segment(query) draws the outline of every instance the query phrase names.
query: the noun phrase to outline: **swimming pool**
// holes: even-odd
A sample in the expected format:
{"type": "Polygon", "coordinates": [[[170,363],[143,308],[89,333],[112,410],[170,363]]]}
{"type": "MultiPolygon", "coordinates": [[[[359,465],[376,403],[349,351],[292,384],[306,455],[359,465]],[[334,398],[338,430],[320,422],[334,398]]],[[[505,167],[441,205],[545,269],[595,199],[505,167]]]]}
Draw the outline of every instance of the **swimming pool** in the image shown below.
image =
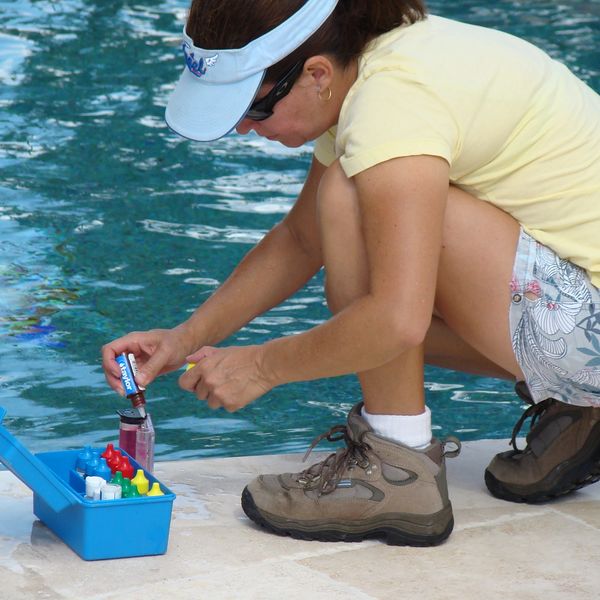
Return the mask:
{"type": "MultiPolygon", "coordinates": [[[[246,251],[287,211],[301,185],[311,155],[309,146],[293,151],[256,137],[232,136],[209,145],[186,142],[168,131],[163,121],[164,104],[182,66],[177,46],[188,0],[148,0],[143,7],[121,0],[0,0],[0,404],[7,409],[10,429],[34,451],[64,449],[113,441],[118,425],[115,410],[126,404],[106,386],[100,367],[99,346],[132,329],[175,325],[216,288],[246,251]]],[[[281,387],[237,414],[213,412],[177,387],[174,374],[154,383],[147,394],[157,430],[157,459],[299,451],[316,435],[340,421],[358,396],[358,384],[350,377],[281,387]]],[[[429,2],[432,12],[483,25],[495,26],[529,39],[566,63],[596,89],[600,89],[600,0],[562,2],[429,2]]],[[[522,408],[509,383],[428,368],[427,375],[428,400],[437,434],[455,433],[463,439],[507,437],[522,408]]],[[[293,298],[245,328],[230,343],[248,344],[303,330],[328,318],[318,277],[293,298]]]]}

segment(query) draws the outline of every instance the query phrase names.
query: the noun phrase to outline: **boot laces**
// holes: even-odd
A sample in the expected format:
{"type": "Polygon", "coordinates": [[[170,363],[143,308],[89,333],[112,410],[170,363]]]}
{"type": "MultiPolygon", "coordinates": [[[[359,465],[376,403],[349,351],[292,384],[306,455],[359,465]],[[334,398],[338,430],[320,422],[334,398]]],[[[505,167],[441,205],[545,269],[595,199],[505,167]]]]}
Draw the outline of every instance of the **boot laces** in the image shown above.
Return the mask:
{"type": "Polygon", "coordinates": [[[517,447],[516,439],[523,425],[528,418],[531,418],[530,427],[530,433],[527,437],[527,441],[529,441],[529,436],[533,430],[536,424],[543,416],[555,401],[554,399],[549,398],[536,404],[531,404],[523,413],[513,429],[510,444],[516,452],[521,453],[528,448],[522,450],[517,447]]]}
{"type": "Polygon", "coordinates": [[[349,436],[346,425],[337,425],[314,439],[303,458],[304,463],[312,451],[322,440],[326,439],[330,442],[344,441],[347,447],[337,450],[322,461],[315,464],[298,474],[297,481],[308,488],[317,489],[319,496],[333,492],[341,479],[343,472],[356,466],[366,470],[370,465],[368,452],[371,448],[367,443],[353,439],[349,436]]]}

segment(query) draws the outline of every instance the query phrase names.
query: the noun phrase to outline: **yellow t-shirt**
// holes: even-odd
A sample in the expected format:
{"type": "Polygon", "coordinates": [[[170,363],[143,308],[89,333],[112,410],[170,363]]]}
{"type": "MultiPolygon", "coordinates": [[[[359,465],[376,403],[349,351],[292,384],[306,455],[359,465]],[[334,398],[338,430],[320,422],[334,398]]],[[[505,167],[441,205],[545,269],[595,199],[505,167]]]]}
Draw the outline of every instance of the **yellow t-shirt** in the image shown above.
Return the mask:
{"type": "Polygon", "coordinates": [[[358,77],[345,99],[337,126],[320,137],[315,144],[315,157],[327,166],[338,157],[348,177],[394,157],[425,154],[443,157],[450,165],[450,182],[512,214],[530,235],[588,271],[595,286],[600,287],[600,97],[562,65],[529,43],[505,33],[430,15],[426,20],[390,31],[369,44],[359,62],[358,77]]]}

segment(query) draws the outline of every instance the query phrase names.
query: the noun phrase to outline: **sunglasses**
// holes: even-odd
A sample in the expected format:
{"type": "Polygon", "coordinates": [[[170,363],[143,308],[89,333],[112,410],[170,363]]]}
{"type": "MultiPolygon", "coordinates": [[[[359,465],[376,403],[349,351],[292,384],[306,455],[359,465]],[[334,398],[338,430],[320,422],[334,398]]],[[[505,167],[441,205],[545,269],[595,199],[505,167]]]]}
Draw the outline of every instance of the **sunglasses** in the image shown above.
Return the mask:
{"type": "Polygon", "coordinates": [[[294,84],[300,75],[304,65],[304,60],[301,60],[291,67],[276,83],[266,96],[254,102],[244,117],[256,121],[262,121],[272,116],[275,104],[285,97],[291,90],[294,84]]]}

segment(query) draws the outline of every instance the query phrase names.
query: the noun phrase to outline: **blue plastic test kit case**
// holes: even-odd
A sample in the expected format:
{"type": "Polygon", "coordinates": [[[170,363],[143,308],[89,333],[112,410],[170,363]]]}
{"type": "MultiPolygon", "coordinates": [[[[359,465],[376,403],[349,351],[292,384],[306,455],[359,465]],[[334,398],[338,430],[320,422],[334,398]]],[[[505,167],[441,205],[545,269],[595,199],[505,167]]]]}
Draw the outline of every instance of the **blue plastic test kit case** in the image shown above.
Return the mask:
{"type": "MultiPolygon", "coordinates": [[[[35,455],[29,452],[1,423],[6,411],[0,406],[0,461],[33,491],[33,513],[84,560],[93,560],[164,554],[167,549],[172,508],[175,495],[151,474],[144,471],[151,484],[158,481],[164,495],[158,496],[109,500],[92,500],[85,498],[85,480],[75,469],[78,450],[39,453],[35,455]]],[[[130,456],[131,463],[136,470],[142,467],[130,456]]]]}

